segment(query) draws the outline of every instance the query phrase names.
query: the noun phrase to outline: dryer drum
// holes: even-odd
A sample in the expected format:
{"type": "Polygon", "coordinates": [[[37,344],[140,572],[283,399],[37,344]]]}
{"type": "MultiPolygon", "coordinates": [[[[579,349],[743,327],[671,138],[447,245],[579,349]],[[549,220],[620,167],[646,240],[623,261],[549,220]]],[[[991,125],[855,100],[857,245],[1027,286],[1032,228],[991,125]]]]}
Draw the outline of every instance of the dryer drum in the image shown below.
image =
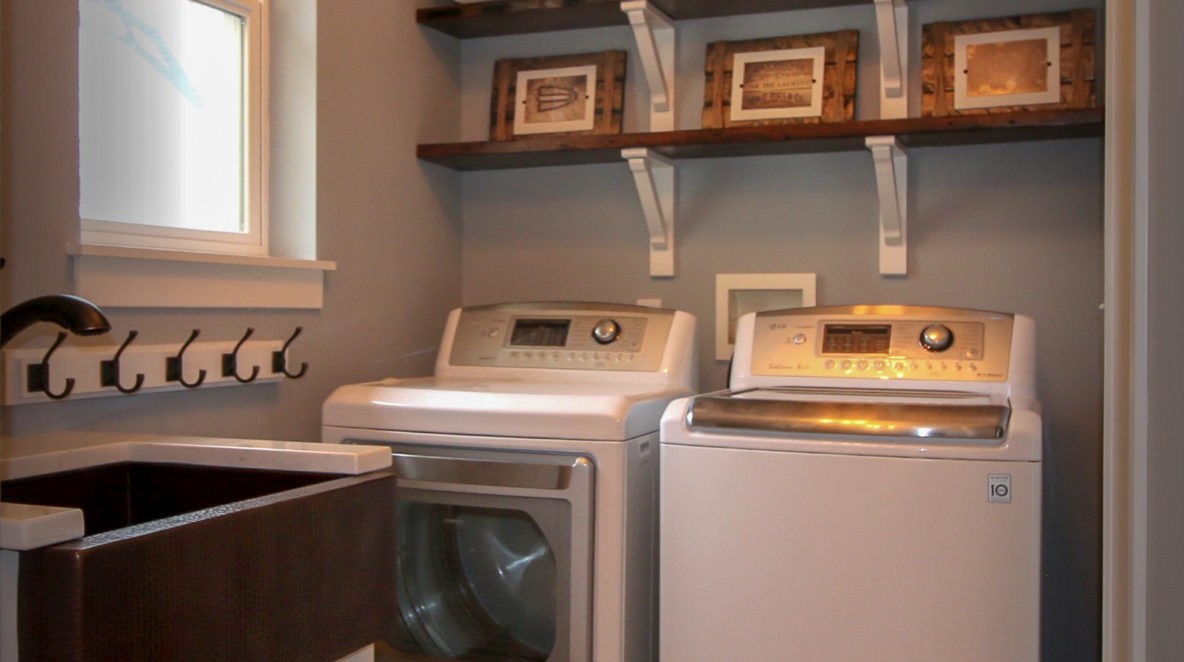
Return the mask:
{"type": "Polygon", "coordinates": [[[399,619],[387,643],[401,652],[452,660],[506,660],[542,662],[549,658],[556,643],[556,600],[557,566],[554,554],[542,531],[529,515],[523,511],[400,500],[398,510],[399,619]]]}

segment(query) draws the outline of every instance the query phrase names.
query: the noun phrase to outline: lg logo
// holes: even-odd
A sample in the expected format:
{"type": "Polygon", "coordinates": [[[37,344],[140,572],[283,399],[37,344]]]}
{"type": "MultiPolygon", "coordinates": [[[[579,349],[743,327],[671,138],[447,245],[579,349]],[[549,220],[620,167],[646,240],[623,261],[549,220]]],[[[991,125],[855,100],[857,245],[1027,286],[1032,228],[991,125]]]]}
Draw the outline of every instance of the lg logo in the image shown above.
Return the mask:
{"type": "Polygon", "coordinates": [[[988,474],[988,501],[992,503],[1011,503],[1011,474],[988,474]]]}

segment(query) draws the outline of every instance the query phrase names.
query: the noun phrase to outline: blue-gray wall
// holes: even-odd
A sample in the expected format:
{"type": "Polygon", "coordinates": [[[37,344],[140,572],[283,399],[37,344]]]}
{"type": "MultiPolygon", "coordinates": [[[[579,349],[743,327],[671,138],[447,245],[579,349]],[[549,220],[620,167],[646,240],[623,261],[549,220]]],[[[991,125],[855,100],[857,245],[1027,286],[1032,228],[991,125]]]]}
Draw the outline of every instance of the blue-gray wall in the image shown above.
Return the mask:
{"type": "MultiPolygon", "coordinates": [[[[819,303],[893,303],[959,306],[1023,313],[1037,319],[1039,387],[1046,420],[1045,503],[1044,660],[1078,662],[1099,657],[1102,320],[1103,265],[1102,144],[1100,138],[910,150],[909,277],[885,278],[878,275],[877,196],[870,152],[679,161],[676,279],[649,278],[645,225],[627,165],[615,164],[465,173],[463,177],[463,302],[569,298],[629,302],[648,297],[699,316],[700,370],[704,390],[724,387],[726,363],[714,360],[714,300],[716,273],[816,272],[819,303]]],[[[705,42],[857,28],[861,31],[857,117],[870,118],[878,113],[875,23],[871,6],[694,21],[679,24],[679,128],[698,128],[702,91],[703,50],[705,42]]],[[[628,30],[611,28],[477,40],[462,44],[462,132],[467,139],[485,139],[492,61],[501,58],[625,48],[629,50],[625,130],[644,130],[643,80],[628,30]]],[[[916,54],[921,23],[1101,5],[1075,0],[1068,2],[911,2],[916,54]]]]}
{"type": "MultiPolygon", "coordinates": [[[[182,343],[192,328],[202,328],[202,340],[234,340],[254,326],[256,339],[286,339],[297,325],[305,329],[291,350],[293,360],[311,364],[305,378],[267,384],[4,407],[0,432],[5,436],[63,429],[87,429],[318,441],[321,402],[339,384],[430,371],[447,311],[460,303],[459,176],[417,162],[416,143],[456,139],[459,113],[455,92],[459,52],[452,39],[418,28],[412,4],[382,0],[320,0],[317,16],[316,195],[318,258],[337,261],[338,270],[326,273],[323,311],[108,309],[113,336],[90,339],[72,338],[69,343],[109,345],[122,340],[131,328],[140,331],[137,343],[182,343]]],[[[1,245],[9,264],[0,274],[0,300],[8,304],[43,294],[72,291],[72,270],[64,245],[77,239],[77,2],[3,0],[0,41],[4,71],[0,121],[3,186],[0,190],[1,245]]],[[[20,346],[47,345],[53,331],[41,325],[18,338],[20,346]]]]}
{"type": "MultiPolygon", "coordinates": [[[[679,166],[678,278],[651,279],[637,194],[624,164],[459,174],[415,162],[416,142],[485,138],[492,63],[496,58],[627,48],[630,52],[626,131],[644,127],[638,59],[626,27],[459,42],[414,25],[411,4],[378,0],[332,0],[319,3],[318,186],[319,256],[340,264],[327,278],[325,310],[318,312],[111,311],[117,334],[136,327],[146,343],[181,339],[196,325],[211,339],[235,338],[248,323],[264,338],[285,337],[296,324],[306,327],[294,357],[312,364],[308,378],[282,384],[4,408],[0,433],[9,434],[75,428],[304,439],[317,438],[320,402],[337,383],[427,373],[446,309],[459,303],[562,298],[631,301],[645,296],[699,316],[703,387],[722,387],[725,367],[712,358],[715,273],[815,272],[821,303],[889,302],[967,306],[1030,314],[1039,324],[1039,386],[1047,422],[1045,541],[1045,661],[1072,662],[1098,659],[1102,246],[1102,153],[1098,139],[922,149],[910,152],[910,275],[886,280],[876,273],[876,199],[870,156],[862,152],[684,162],[679,166]]],[[[0,275],[0,297],[6,302],[70,288],[70,267],[62,246],[76,232],[76,145],[68,53],[53,55],[74,38],[75,25],[60,4],[3,0],[2,53],[0,245],[11,262],[0,275]]],[[[684,22],[679,34],[679,127],[697,128],[702,92],[702,50],[706,41],[860,28],[859,117],[876,116],[875,34],[870,5],[822,11],[684,22]]],[[[913,24],[1099,5],[1101,0],[947,0],[911,3],[913,24]]]]}

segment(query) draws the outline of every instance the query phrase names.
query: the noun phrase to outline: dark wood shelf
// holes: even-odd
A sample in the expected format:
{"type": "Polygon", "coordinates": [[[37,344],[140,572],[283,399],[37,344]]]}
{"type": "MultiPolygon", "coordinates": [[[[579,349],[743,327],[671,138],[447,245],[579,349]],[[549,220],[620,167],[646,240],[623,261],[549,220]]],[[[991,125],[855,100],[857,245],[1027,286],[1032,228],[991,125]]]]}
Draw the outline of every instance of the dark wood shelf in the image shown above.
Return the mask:
{"type": "MultiPolygon", "coordinates": [[[[476,38],[549,31],[628,25],[628,17],[620,9],[620,0],[499,0],[495,1],[417,9],[417,21],[422,25],[459,38],[476,38]]],[[[650,0],[654,5],[675,20],[681,20],[756,13],[824,8],[860,4],[871,4],[873,0],[650,0]]]]}
{"type": "Polygon", "coordinates": [[[1103,135],[1104,109],[1074,109],[943,117],[931,117],[822,124],[790,124],[744,128],[670,131],[666,132],[524,138],[525,140],[420,144],[416,154],[422,160],[463,171],[620,162],[620,149],[643,147],[674,159],[705,158],[849,151],[865,149],[865,137],[894,134],[905,148],[1095,137],[1103,135]]]}

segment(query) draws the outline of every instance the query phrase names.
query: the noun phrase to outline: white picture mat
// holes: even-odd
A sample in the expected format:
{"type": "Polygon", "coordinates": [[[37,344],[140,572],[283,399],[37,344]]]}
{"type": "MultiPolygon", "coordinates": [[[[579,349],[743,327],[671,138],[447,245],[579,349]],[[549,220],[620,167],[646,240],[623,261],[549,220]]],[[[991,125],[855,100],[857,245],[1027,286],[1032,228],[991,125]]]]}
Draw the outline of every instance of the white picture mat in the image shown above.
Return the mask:
{"type": "Polygon", "coordinates": [[[816,305],[816,273],[756,273],[752,274],[716,274],[716,318],[715,322],[716,360],[728,360],[732,355],[736,324],[740,316],[746,313],[816,305]]]}
{"type": "Polygon", "coordinates": [[[596,91],[597,83],[597,64],[549,69],[518,71],[516,79],[514,126],[514,134],[518,135],[592,130],[595,126],[596,91]],[[586,81],[586,93],[583,118],[578,120],[553,122],[527,122],[525,108],[527,91],[530,81],[549,77],[584,77],[586,81]]]}
{"type": "Polygon", "coordinates": [[[964,109],[1055,103],[1060,102],[1060,28],[1055,26],[1044,28],[1037,28],[959,35],[954,36],[954,107],[959,110],[964,109]],[[1046,40],[1047,67],[1044,91],[1003,95],[970,96],[967,89],[968,46],[1040,39],[1046,40]]]}
{"type": "Polygon", "coordinates": [[[825,46],[815,47],[734,53],[730,113],[730,120],[737,121],[822,116],[823,81],[826,52],[825,46]],[[813,82],[811,90],[811,106],[759,109],[743,109],[743,87],[746,66],[750,63],[760,62],[813,59],[813,82]]]}

